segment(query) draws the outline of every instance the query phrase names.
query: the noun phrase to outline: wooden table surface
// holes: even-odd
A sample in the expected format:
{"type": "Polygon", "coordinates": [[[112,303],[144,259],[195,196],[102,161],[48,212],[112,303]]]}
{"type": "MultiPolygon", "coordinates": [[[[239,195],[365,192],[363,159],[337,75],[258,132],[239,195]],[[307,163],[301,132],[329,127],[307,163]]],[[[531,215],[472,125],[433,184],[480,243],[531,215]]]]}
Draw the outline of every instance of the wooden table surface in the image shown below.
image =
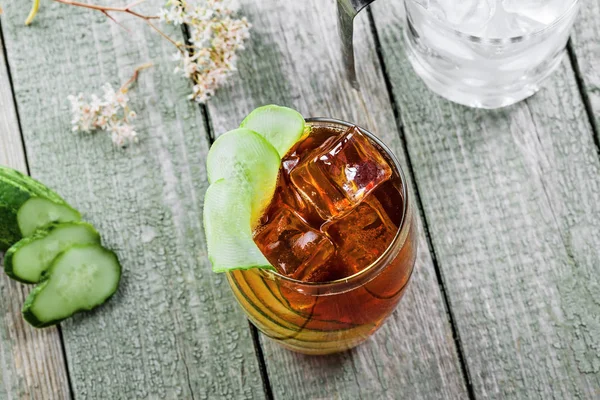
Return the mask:
{"type": "MultiPolygon", "coordinates": [[[[333,0],[242,0],[242,11],[253,24],[252,37],[239,62],[239,73],[205,107],[186,100],[191,84],[173,73],[172,46],[138,20],[120,16],[130,33],[99,13],[46,1],[33,26],[23,26],[30,4],[2,0],[0,71],[0,163],[25,171],[60,192],[94,224],[123,261],[124,277],[115,298],[97,311],[76,316],[57,327],[37,331],[23,322],[19,311],[30,287],[0,278],[0,399],[262,399],[598,399],[600,390],[600,0],[585,0],[562,67],[537,95],[517,105],[497,111],[474,110],[447,102],[428,91],[411,69],[402,44],[402,0],[380,0],[357,21],[359,77],[368,112],[361,107],[357,95],[342,78],[333,0]],[[305,357],[284,350],[257,333],[237,306],[224,277],[210,272],[201,220],[203,195],[207,185],[204,159],[215,136],[237,126],[249,111],[268,102],[294,107],[307,116],[331,116],[359,123],[379,135],[403,162],[419,207],[421,246],[414,276],[402,303],[382,329],[367,343],[351,351],[328,357],[305,357]],[[117,87],[128,79],[136,66],[151,61],[156,65],[142,74],[131,96],[141,142],[126,149],[115,148],[104,134],[88,135],[71,133],[68,94],[99,92],[105,81],[117,87]]],[[[144,3],[141,8],[155,12],[163,0],[144,3]]],[[[125,6],[127,0],[105,1],[125,6]]]]}

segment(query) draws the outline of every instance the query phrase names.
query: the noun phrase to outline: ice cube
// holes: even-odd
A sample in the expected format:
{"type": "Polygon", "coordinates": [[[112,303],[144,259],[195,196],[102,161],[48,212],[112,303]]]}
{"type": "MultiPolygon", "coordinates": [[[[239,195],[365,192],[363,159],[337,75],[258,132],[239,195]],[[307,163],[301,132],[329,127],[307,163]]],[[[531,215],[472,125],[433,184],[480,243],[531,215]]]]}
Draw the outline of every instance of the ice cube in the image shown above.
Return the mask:
{"type": "Polygon", "coordinates": [[[544,26],[550,25],[562,16],[573,3],[573,1],[559,0],[502,0],[502,6],[507,12],[517,14],[523,22],[528,21],[535,21],[544,26]]]}
{"type": "Polygon", "coordinates": [[[302,195],[312,204],[323,219],[328,220],[349,211],[358,204],[379,185],[391,177],[392,171],[387,161],[380,152],[358,128],[352,127],[340,135],[326,147],[321,147],[303,161],[291,171],[290,177],[293,184],[302,195]]]}
{"type": "Polygon", "coordinates": [[[430,13],[443,22],[450,24],[454,28],[462,32],[475,35],[482,31],[491,19],[496,9],[496,0],[430,0],[427,8],[430,13]]]}
{"type": "Polygon", "coordinates": [[[356,273],[368,266],[380,257],[392,242],[397,232],[398,228],[390,219],[377,198],[371,196],[342,218],[326,225],[324,229],[337,248],[337,257],[342,259],[347,270],[346,277],[356,273]]]}
{"type": "Polygon", "coordinates": [[[334,245],[326,235],[312,228],[307,224],[293,211],[282,206],[271,219],[255,234],[254,239],[259,248],[272,265],[280,272],[295,279],[303,280],[315,270],[323,266],[335,251],[334,245]]]}
{"type": "Polygon", "coordinates": [[[508,11],[502,7],[499,7],[491,20],[482,32],[482,36],[488,38],[506,38],[526,35],[537,30],[543,29],[545,25],[538,21],[530,18],[528,16],[508,11]]]}
{"type": "Polygon", "coordinates": [[[287,207],[292,210],[311,226],[314,227],[319,227],[325,222],[319,215],[314,207],[304,199],[291,183],[284,164],[282,173],[280,173],[276,190],[274,197],[266,213],[264,213],[261,219],[261,225],[267,223],[269,218],[274,213],[270,210],[277,210],[282,207],[287,207]]]}

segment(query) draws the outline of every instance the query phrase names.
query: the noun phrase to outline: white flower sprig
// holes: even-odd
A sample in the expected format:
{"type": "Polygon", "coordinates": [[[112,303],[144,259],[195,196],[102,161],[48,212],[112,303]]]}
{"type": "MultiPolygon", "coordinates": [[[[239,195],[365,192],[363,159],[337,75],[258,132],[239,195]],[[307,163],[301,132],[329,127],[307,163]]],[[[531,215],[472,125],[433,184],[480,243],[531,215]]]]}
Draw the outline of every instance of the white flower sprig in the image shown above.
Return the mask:
{"type": "Polygon", "coordinates": [[[104,93],[102,97],[92,94],[87,102],[83,94],[67,96],[71,104],[72,119],[71,123],[73,132],[89,133],[99,130],[103,130],[110,134],[112,140],[115,145],[122,147],[138,141],[137,134],[132,122],[136,117],[136,113],[128,106],[129,98],[127,93],[131,84],[137,80],[138,75],[141,70],[150,67],[150,64],[146,64],[137,68],[132,78],[116,91],[109,83],[105,84],[102,89],[104,93]]]}
{"type": "MultiPolygon", "coordinates": [[[[51,0],[62,4],[94,10],[103,14],[117,24],[121,25],[112,14],[126,14],[142,19],[145,23],[177,48],[176,59],[180,62],[175,72],[193,81],[193,89],[188,98],[200,103],[205,103],[236,69],[237,51],[244,49],[244,43],[250,36],[251,25],[245,17],[235,18],[237,8],[231,0],[168,0],[164,8],[156,15],[146,15],[133,10],[145,0],[135,0],[125,7],[104,6],[73,0],[51,0]],[[158,18],[167,24],[178,26],[185,24],[189,29],[190,37],[187,44],[174,40],[156,26],[152,21],[158,18]]],[[[139,71],[145,66],[137,69],[134,77],[116,92],[109,83],[104,86],[104,94],[102,98],[92,94],[88,102],[82,94],[67,97],[71,103],[73,132],[89,132],[100,130],[109,132],[114,143],[120,147],[137,141],[137,133],[131,122],[135,117],[135,112],[129,109],[127,92],[130,84],[134,82],[139,71]]],[[[32,0],[32,8],[25,24],[31,24],[39,9],[39,0],[32,0]]]]}
{"type": "MultiPolygon", "coordinates": [[[[158,15],[143,15],[133,9],[145,0],[136,0],[124,7],[103,6],[72,0],[52,0],[59,3],[90,9],[100,12],[115,22],[119,23],[111,14],[116,13],[123,13],[139,18],[176,47],[178,51],[176,58],[180,64],[175,71],[194,82],[193,89],[189,98],[203,104],[212,95],[217,88],[224,84],[232,72],[236,70],[237,51],[244,49],[244,43],[250,36],[251,25],[245,17],[236,18],[237,4],[232,0],[168,0],[164,8],[160,9],[158,15]],[[159,19],[168,24],[176,26],[188,25],[190,36],[188,44],[173,40],[153,23],[153,19],[159,19]]],[[[39,7],[39,0],[33,0],[32,8],[25,24],[30,24],[36,15],[39,7]]]]}
{"type": "Polygon", "coordinates": [[[177,26],[184,24],[188,26],[190,35],[189,45],[180,47],[180,51],[175,55],[180,64],[174,71],[194,81],[193,93],[188,97],[202,104],[222,85],[236,68],[237,52],[244,49],[244,43],[250,36],[249,32],[251,25],[245,17],[239,18],[234,17],[237,7],[229,0],[205,0],[203,5],[195,4],[191,1],[181,0],[169,0],[165,9],[160,9],[159,16],[165,23],[177,26]]]}

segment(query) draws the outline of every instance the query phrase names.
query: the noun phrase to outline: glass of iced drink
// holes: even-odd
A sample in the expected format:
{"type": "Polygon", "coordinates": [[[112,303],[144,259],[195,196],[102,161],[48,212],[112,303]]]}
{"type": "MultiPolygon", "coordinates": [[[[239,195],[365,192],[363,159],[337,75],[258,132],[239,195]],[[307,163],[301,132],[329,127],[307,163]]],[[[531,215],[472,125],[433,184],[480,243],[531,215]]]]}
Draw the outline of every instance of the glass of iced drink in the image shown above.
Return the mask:
{"type": "Polygon", "coordinates": [[[394,155],[372,134],[351,124],[331,119],[308,119],[311,134],[296,144],[282,159],[276,192],[254,232],[254,242],[277,271],[254,269],[229,271],[227,277],[235,296],[254,325],[266,335],[286,348],[308,354],[324,354],[342,351],[358,345],[375,332],[393,311],[403,295],[412,272],[416,256],[417,243],[412,200],[409,196],[404,175],[394,155]]]}
{"type": "Polygon", "coordinates": [[[564,55],[567,41],[579,8],[579,0],[405,0],[406,16],[405,39],[408,56],[414,68],[430,89],[448,99],[468,106],[493,109],[513,104],[534,94],[546,78],[559,66],[564,55]]]}

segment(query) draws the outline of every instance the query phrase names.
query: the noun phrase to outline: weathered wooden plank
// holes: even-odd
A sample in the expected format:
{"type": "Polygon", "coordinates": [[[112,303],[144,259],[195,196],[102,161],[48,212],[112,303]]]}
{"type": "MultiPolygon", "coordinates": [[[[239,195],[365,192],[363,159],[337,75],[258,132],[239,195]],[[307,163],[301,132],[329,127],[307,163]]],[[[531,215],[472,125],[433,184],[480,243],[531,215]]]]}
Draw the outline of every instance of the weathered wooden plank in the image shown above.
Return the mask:
{"type": "Polygon", "coordinates": [[[2,37],[0,34],[0,139],[0,164],[4,165],[8,165],[23,172],[27,172],[25,158],[18,122],[17,114],[15,109],[9,75],[8,67],[4,55],[2,37]]]}
{"type": "MultiPolygon", "coordinates": [[[[215,132],[222,133],[235,127],[247,113],[257,106],[267,103],[277,103],[295,107],[307,116],[330,116],[357,122],[377,133],[402,159],[404,154],[366,18],[360,20],[358,48],[359,76],[364,89],[368,111],[362,109],[355,93],[343,78],[337,44],[334,1],[315,0],[301,2],[244,0],[243,11],[254,25],[249,46],[241,60],[234,86],[220,91],[215,99],[209,103],[209,112],[215,132]]],[[[417,266],[409,289],[397,311],[384,327],[367,343],[350,352],[326,357],[307,357],[292,353],[262,337],[261,341],[274,397],[279,399],[356,398],[425,398],[467,398],[466,391],[445,309],[426,242],[421,235],[421,249],[417,266]]]]}
{"type": "MultiPolygon", "coordinates": [[[[118,16],[131,31],[126,31],[100,14],[46,1],[42,12],[30,28],[23,27],[22,22],[27,10],[18,3],[5,4],[6,20],[4,31],[31,172],[36,177],[58,190],[98,228],[106,246],[115,250],[122,261],[124,273],[120,289],[112,300],[96,312],[77,316],[62,325],[73,391],[76,399],[199,398],[260,398],[264,396],[257,362],[246,322],[230,295],[224,278],[211,274],[206,256],[201,219],[201,201],[206,185],[205,158],[208,148],[203,119],[197,106],[186,99],[190,84],[173,73],[172,56],[174,49],[141,22],[118,16]],[[132,106],[138,113],[137,125],[141,142],[126,149],[114,148],[106,134],[78,135],[71,133],[67,94],[99,92],[102,84],[108,82],[117,87],[130,77],[135,67],[149,61],[156,63],[153,68],[142,73],[138,85],[130,93],[132,106]]],[[[144,5],[149,12],[156,12],[161,0],[144,5]]]]}
{"type": "Polygon", "coordinates": [[[449,103],[427,90],[414,74],[405,55],[401,37],[402,7],[397,2],[381,0],[374,6],[374,16],[393,90],[405,127],[407,144],[433,243],[459,334],[474,392],[479,398],[597,398],[600,391],[600,288],[597,277],[600,264],[600,165],[591,130],[568,59],[543,90],[530,100],[504,110],[494,111],[473,110],[449,103]]]}
{"type": "Polygon", "coordinates": [[[600,132],[600,40],[597,39],[600,37],[600,0],[581,1],[581,11],[572,36],[572,44],[573,50],[577,58],[577,66],[583,83],[583,87],[585,91],[584,95],[589,100],[592,116],[596,129],[596,133],[600,132]]]}
{"type": "MultiPolygon", "coordinates": [[[[8,278],[5,274],[1,273],[0,282],[0,314],[0,360],[2,372],[2,380],[0,384],[0,398],[6,399],[19,398],[52,398],[63,399],[69,397],[69,387],[59,334],[56,328],[37,330],[24,323],[20,311],[22,304],[30,289],[8,278]]],[[[0,34],[0,165],[9,166],[27,173],[25,159],[6,61],[4,57],[2,38],[0,34]]],[[[0,267],[2,264],[2,257],[0,253],[0,267]]]]}

